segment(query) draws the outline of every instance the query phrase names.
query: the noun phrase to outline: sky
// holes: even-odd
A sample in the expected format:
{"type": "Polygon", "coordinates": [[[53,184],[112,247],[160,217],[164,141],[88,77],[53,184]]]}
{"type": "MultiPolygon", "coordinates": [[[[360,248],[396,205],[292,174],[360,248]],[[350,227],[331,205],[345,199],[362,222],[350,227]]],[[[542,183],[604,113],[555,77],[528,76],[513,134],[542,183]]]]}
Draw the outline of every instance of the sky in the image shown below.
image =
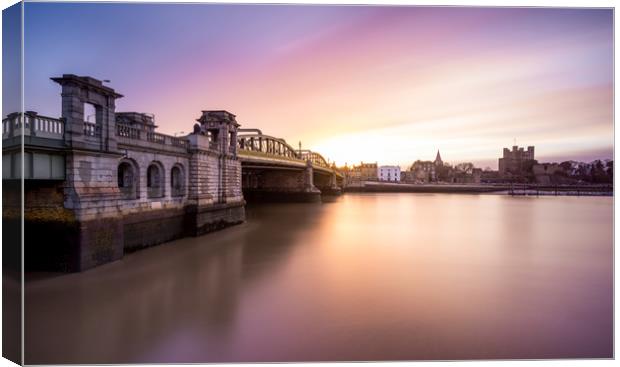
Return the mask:
{"type": "MultiPolygon", "coordinates": [[[[408,166],[417,159],[433,160],[438,149],[444,161],[454,163],[470,161],[481,167],[495,168],[503,147],[535,145],[538,161],[585,160],[613,157],[613,11],[606,9],[425,7],[234,5],[181,4],[105,4],[25,3],[24,96],[26,109],[52,116],[60,116],[60,87],[48,78],[68,73],[112,80],[107,84],[125,96],[117,101],[117,111],[154,112],[160,132],[171,134],[190,131],[201,110],[224,109],[234,113],[243,128],[259,128],[266,134],[286,139],[292,145],[315,150],[339,164],[357,164],[361,161],[408,166]]],[[[4,115],[11,111],[10,102],[4,102],[4,115]]]]}

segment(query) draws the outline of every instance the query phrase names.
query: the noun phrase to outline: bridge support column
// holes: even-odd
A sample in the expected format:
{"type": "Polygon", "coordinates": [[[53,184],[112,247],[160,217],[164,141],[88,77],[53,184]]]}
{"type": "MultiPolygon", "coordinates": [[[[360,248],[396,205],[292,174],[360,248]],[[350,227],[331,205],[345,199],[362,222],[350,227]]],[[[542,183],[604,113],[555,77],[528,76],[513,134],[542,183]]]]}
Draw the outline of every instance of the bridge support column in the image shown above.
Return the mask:
{"type": "Polygon", "coordinates": [[[341,188],[338,186],[337,179],[335,172],[328,173],[324,172],[318,172],[314,174],[314,181],[316,186],[320,191],[322,196],[326,196],[341,195],[341,188]]]}
{"type": "Polygon", "coordinates": [[[65,121],[64,143],[68,148],[65,152],[65,181],[55,186],[38,186],[32,183],[29,192],[29,211],[25,216],[25,236],[26,270],[81,271],[122,258],[124,244],[122,218],[118,203],[121,197],[117,182],[117,163],[121,155],[117,148],[115,125],[115,99],[123,97],[97,79],[66,74],[53,80],[62,86],[62,116],[65,121]],[[94,116],[85,116],[84,103],[89,103],[94,109],[94,116]]]}
{"type": "Polygon", "coordinates": [[[324,195],[338,195],[342,194],[342,188],[338,186],[337,177],[335,172],[332,172],[330,179],[330,184],[328,188],[321,188],[321,193],[324,195]]]}
{"type": "Polygon", "coordinates": [[[190,235],[198,235],[243,222],[245,218],[244,200],[241,188],[241,164],[237,157],[236,131],[238,127],[234,115],[224,111],[203,111],[202,116],[197,120],[200,124],[189,137],[190,147],[190,161],[189,204],[186,210],[187,214],[187,229],[190,235]]]}
{"type": "Polygon", "coordinates": [[[244,176],[247,177],[244,181],[244,196],[247,201],[262,202],[319,202],[321,192],[314,186],[313,170],[312,166],[309,162],[305,168],[289,169],[266,168],[264,169],[253,168],[244,170],[244,176]]]}
{"type": "Polygon", "coordinates": [[[320,197],[321,191],[315,186],[314,181],[314,170],[311,162],[307,161],[306,168],[304,172],[304,196],[301,201],[307,201],[309,202],[320,201],[320,197]]]}

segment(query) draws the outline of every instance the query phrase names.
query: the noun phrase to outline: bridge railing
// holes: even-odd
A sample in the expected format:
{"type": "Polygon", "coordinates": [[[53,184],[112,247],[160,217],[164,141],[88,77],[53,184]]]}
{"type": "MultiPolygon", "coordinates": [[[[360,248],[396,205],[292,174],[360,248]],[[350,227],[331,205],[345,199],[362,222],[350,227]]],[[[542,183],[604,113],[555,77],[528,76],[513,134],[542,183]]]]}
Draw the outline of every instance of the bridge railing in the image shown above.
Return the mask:
{"type": "Polygon", "coordinates": [[[2,121],[2,139],[6,139],[22,135],[30,136],[34,136],[51,139],[62,140],[64,137],[64,120],[40,115],[31,111],[23,113],[14,113],[9,115],[4,119],[2,121]]]}
{"type": "MultiPolygon", "coordinates": [[[[63,140],[65,133],[65,123],[64,119],[55,118],[39,115],[35,112],[28,111],[24,113],[12,113],[2,120],[2,140],[23,135],[59,140],[63,140]]],[[[145,131],[123,124],[116,124],[116,136],[132,139],[147,141],[152,143],[182,147],[188,147],[189,143],[185,139],[168,135],[152,132],[145,131]]],[[[89,138],[97,138],[101,136],[101,125],[91,122],[83,121],[83,134],[89,138]]]]}
{"type": "Polygon", "coordinates": [[[258,133],[237,135],[237,143],[239,152],[259,152],[257,153],[301,161],[309,161],[315,166],[334,170],[338,175],[342,175],[336,168],[334,164],[329,164],[321,154],[307,150],[296,150],[283,139],[277,138],[262,134],[257,129],[258,133]]]}
{"type": "Polygon", "coordinates": [[[315,167],[317,166],[329,169],[335,172],[339,176],[343,177],[343,174],[336,166],[332,161],[331,165],[321,154],[307,150],[301,150],[301,157],[305,160],[309,160],[315,167]]]}
{"type": "Polygon", "coordinates": [[[116,128],[116,132],[117,136],[134,140],[146,141],[152,143],[166,145],[170,145],[187,148],[189,145],[188,141],[182,138],[154,132],[150,131],[147,131],[127,125],[117,123],[116,128]]]}
{"type": "Polygon", "coordinates": [[[126,125],[122,124],[118,124],[116,125],[117,129],[117,136],[133,139],[141,139],[141,136],[142,130],[126,125]]]}
{"type": "Polygon", "coordinates": [[[292,147],[283,139],[273,137],[261,134],[245,134],[237,136],[237,144],[239,151],[256,152],[290,159],[301,160],[301,158],[296,150],[292,147]]]}
{"type": "Polygon", "coordinates": [[[85,121],[83,127],[83,132],[85,136],[92,137],[100,137],[101,135],[101,126],[95,123],[85,121]]]}
{"type": "Polygon", "coordinates": [[[309,160],[313,165],[328,168],[332,168],[332,166],[325,160],[323,156],[318,153],[310,151],[311,150],[303,150],[302,149],[301,154],[302,159],[307,160],[309,160]]]}

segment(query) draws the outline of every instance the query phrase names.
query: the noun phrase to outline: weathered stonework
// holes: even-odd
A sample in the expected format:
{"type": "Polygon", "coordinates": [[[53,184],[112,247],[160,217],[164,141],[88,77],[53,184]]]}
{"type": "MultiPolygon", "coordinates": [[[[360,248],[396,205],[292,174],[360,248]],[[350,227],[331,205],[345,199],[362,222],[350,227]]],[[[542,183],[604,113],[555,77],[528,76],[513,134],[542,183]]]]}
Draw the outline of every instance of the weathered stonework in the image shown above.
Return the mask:
{"type": "Polygon", "coordinates": [[[11,114],[3,122],[3,162],[8,165],[3,170],[5,207],[2,218],[16,228],[21,224],[21,202],[9,198],[21,196],[21,178],[25,184],[25,270],[81,271],[122,258],[125,253],[186,236],[195,236],[242,222],[245,218],[245,199],[275,201],[321,201],[321,194],[340,193],[335,169],[319,154],[306,150],[295,150],[282,139],[266,136],[256,129],[245,129],[256,134],[238,136],[239,126],[234,115],[226,111],[202,111],[190,135],[178,137],[157,133],[154,116],[142,112],[115,112],[115,99],[123,97],[97,79],[67,74],[54,79],[62,88],[62,118],[42,116],[33,111],[11,114]],[[25,154],[21,154],[23,140],[25,154]]]}
{"type": "MultiPolygon", "coordinates": [[[[182,139],[156,133],[148,118],[144,118],[142,124],[116,125],[114,100],[122,96],[93,78],[65,75],[52,79],[62,85],[62,116],[65,122],[64,142],[65,146],[65,181],[36,181],[27,187],[26,205],[29,209],[25,218],[26,270],[81,271],[122,258],[124,253],[190,235],[198,235],[245,221],[244,202],[241,187],[241,167],[236,155],[236,130],[238,126],[233,115],[225,111],[203,111],[198,131],[182,139]],[[84,103],[91,103],[95,109],[95,121],[88,122],[84,112],[84,103]]],[[[125,123],[143,115],[136,113],[125,113],[120,115],[125,123]]]]}

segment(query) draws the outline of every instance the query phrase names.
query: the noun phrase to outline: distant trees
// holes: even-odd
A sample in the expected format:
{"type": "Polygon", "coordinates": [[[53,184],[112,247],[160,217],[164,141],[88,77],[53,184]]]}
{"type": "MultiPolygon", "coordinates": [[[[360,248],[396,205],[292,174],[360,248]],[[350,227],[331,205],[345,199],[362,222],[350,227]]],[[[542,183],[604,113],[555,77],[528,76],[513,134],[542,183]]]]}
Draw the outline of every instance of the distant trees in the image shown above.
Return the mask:
{"type": "Polygon", "coordinates": [[[596,160],[590,163],[571,161],[565,161],[559,164],[563,171],[561,173],[557,173],[554,175],[566,177],[575,181],[591,183],[613,183],[613,160],[596,160]]]}
{"type": "Polygon", "coordinates": [[[459,163],[455,166],[455,170],[458,172],[468,174],[472,174],[473,172],[474,167],[473,163],[469,162],[462,162],[464,163],[459,163]]]}
{"type": "Polygon", "coordinates": [[[608,175],[608,170],[609,166],[605,163],[598,160],[593,163],[591,170],[591,182],[596,183],[605,183],[612,182],[613,178],[613,163],[611,166],[612,175],[608,175]]]}
{"type": "Polygon", "coordinates": [[[444,165],[438,165],[436,168],[436,176],[438,181],[449,182],[453,181],[452,180],[452,168],[451,166],[447,164],[442,164],[444,165]]]}

